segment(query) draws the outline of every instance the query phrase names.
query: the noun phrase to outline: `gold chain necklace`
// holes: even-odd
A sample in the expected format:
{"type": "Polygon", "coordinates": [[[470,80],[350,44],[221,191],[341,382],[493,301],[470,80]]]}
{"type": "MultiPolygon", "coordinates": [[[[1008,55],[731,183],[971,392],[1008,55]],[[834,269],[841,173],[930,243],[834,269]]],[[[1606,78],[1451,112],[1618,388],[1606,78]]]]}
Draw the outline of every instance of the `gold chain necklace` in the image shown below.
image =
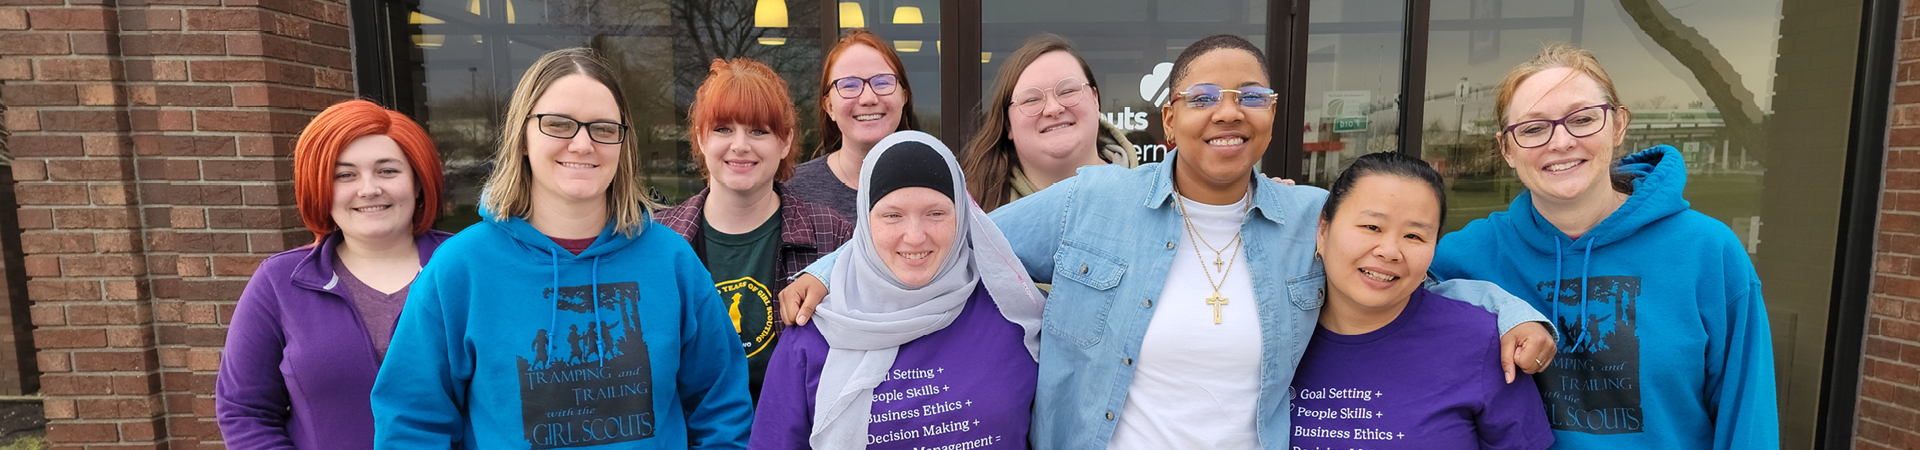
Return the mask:
{"type": "MultiPolygon", "coordinates": [[[[1219,282],[1215,283],[1210,272],[1205,267],[1206,261],[1199,251],[1201,241],[1200,236],[1184,209],[1183,199],[1176,195],[1176,205],[1183,218],[1183,222],[1191,240],[1195,242],[1193,246],[1197,258],[1202,264],[1202,271],[1213,290],[1213,295],[1205,299],[1206,304],[1213,307],[1214,317],[1214,324],[1222,324],[1222,307],[1228,305],[1228,298],[1220,295],[1220,291],[1224,284],[1241,247],[1240,243],[1241,231],[1237,231],[1234,239],[1230,240],[1227,246],[1232,247],[1233,255],[1228,257],[1219,282]]],[[[1251,203],[1249,198],[1241,214],[1243,228],[1247,210],[1251,203]]],[[[1221,265],[1219,255],[1216,254],[1215,266],[1221,265]]]]}

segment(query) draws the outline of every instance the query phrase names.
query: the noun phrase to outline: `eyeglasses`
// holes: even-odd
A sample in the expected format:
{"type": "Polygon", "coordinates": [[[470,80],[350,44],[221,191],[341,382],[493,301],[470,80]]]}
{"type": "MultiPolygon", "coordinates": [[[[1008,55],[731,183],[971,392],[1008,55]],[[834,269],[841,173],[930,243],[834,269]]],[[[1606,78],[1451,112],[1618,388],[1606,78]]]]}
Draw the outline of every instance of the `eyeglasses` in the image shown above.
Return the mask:
{"type": "Polygon", "coordinates": [[[1073,77],[1068,77],[1058,81],[1054,87],[1044,89],[1031,87],[1017,92],[1012,98],[1011,105],[1020,112],[1028,116],[1037,116],[1046,110],[1045,101],[1049,91],[1057,103],[1063,107],[1075,106],[1081,101],[1083,96],[1078,95],[1090,84],[1073,77]]]}
{"type": "Polygon", "coordinates": [[[868,78],[863,78],[850,76],[837,79],[832,81],[832,86],[842,98],[849,99],[857,98],[861,94],[864,87],[871,86],[872,91],[879,96],[892,95],[898,88],[898,77],[893,74],[879,74],[868,78]]]}
{"type": "Polygon", "coordinates": [[[1607,103],[1578,109],[1559,120],[1530,120],[1511,125],[1504,129],[1505,133],[1512,136],[1515,144],[1523,148],[1533,148],[1542,146],[1551,141],[1556,126],[1564,127],[1571,137],[1578,138],[1590,136],[1605,128],[1609,114],[1615,107],[1607,103]]]}
{"type": "Polygon", "coordinates": [[[1238,89],[1223,89],[1218,86],[1210,84],[1198,84],[1176,94],[1176,98],[1185,97],[1187,107],[1198,109],[1207,109],[1220,104],[1226,93],[1231,93],[1235,98],[1234,102],[1244,109],[1255,110],[1267,110],[1272,108],[1277,102],[1279,94],[1270,88],[1255,86],[1249,86],[1238,89]]]}
{"type": "Polygon", "coordinates": [[[624,139],[628,126],[612,122],[582,122],[561,114],[537,114],[530,117],[539,121],[539,129],[543,134],[560,139],[573,139],[583,127],[587,129],[589,138],[595,142],[603,144],[620,144],[624,139]]]}

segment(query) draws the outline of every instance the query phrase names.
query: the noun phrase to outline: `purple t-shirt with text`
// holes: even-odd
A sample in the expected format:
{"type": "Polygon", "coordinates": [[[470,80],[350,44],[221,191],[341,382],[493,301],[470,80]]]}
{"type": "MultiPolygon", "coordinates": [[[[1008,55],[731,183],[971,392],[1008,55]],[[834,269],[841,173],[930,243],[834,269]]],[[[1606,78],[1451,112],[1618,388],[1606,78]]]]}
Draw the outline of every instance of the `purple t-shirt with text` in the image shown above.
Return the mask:
{"type": "MultiPolygon", "coordinates": [[[[985,290],[978,287],[956,320],[946,327],[901,346],[886,379],[875,388],[868,428],[867,449],[940,450],[981,449],[1026,449],[1038,367],[1022,343],[1022,328],[1006,320],[985,290]]],[[[817,328],[811,324],[787,329],[770,360],[755,416],[749,449],[807,449],[819,380],[829,347],[817,328]]]]}
{"type": "Polygon", "coordinates": [[[1554,441],[1544,407],[1531,375],[1519,374],[1513,384],[1506,384],[1500,367],[1496,315],[1480,307],[1443,297],[1420,288],[1413,293],[1406,307],[1396,319],[1380,329],[1357,335],[1341,335],[1318,326],[1300,363],[1292,387],[1290,449],[1303,450],[1474,449],[1545,449],[1554,441]]]}

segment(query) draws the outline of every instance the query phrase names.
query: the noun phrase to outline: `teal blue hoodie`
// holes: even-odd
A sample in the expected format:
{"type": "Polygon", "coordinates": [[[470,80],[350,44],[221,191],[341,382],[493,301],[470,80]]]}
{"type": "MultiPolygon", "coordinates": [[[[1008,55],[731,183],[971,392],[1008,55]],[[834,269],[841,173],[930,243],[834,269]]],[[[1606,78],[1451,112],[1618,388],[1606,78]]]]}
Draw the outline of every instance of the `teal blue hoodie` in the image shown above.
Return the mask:
{"type": "Polygon", "coordinates": [[[745,359],[738,338],[705,269],[686,242],[668,228],[646,219],[643,230],[631,238],[616,232],[611,222],[586,251],[574,256],[520,218],[479,222],[446,241],[415,280],[372,394],[377,449],[541,449],[564,448],[629,449],[744,448],[752,416],[745,359]]]}
{"type": "Polygon", "coordinates": [[[1489,280],[1526,300],[1555,321],[1563,337],[1551,368],[1536,376],[1555,434],[1554,449],[1774,449],[1780,448],[1772,345],[1761,285],[1743,246],[1725,224],[1691,209],[1682,195],[1687,173],[1679,151],[1662,145],[1617,161],[1614,172],[1633,175],[1633,193],[1623,205],[1579,239],[1570,239],[1535,210],[1529,193],[1522,193],[1507,209],[1443,237],[1432,270],[1441,277],[1489,280]]]}

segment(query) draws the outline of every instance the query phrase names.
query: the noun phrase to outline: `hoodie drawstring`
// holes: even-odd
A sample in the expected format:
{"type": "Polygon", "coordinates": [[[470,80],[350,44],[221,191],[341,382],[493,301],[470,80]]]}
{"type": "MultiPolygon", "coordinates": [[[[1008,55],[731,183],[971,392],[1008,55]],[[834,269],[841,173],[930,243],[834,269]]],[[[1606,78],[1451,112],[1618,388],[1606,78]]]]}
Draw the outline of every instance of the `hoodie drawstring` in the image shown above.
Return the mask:
{"type": "Polygon", "coordinates": [[[601,321],[599,308],[597,307],[599,298],[597,289],[599,284],[597,281],[599,256],[595,256],[592,264],[591,289],[592,297],[589,301],[593,307],[595,322],[601,326],[598,335],[594,337],[599,355],[600,367],[604,367],[604,363],[607,357],[603,336],[611,336],[611,331],[606,329],[606,325],[601,321]]]}
{"type": "Polygon", "coordinates": [[[1581,275],[1581,290],[1579,297],[1581,308],[1580,316],[1582,335],[1587,337],[1590,343],[1593,338],[1589,335],[1587,313],[1587,307],[1588,303],[1585,296],[1588,292],[1588,281],[1591,264],[1591,255],[1595,239],[1589,239],[1583,260],[1583,267],[1581,275]]]}
{"type": "Polygon", "coordinates": [[[557,254],[550,253],[550,257],[553,269],[553,278],[551,299],[553,299],[553,306],[550,312],[550,326],[548,332],[549,342],[548,351],[550,355],[558,354],[554,352],[554,347],[557,343],[558,339],[556,335],[557,331],[557,313],[559,309],[560,287],[559,272],[557,254]]]}
{"type": "Polygon", "coordinates": [[[1550,280],[1554,285],[1554,297],[1551,302],[1552,306],[1551,310],[1552,318],[1557,327],[1561,321],[1558,309],[1560,301],[1559,297],[1560,285],[1560,277],[1563,269],[1562,262],[1561,247],[1558,238],[1552,239],[1556,246],[1554,254],[1555,258],[1556,269],[1550,280]]]}

